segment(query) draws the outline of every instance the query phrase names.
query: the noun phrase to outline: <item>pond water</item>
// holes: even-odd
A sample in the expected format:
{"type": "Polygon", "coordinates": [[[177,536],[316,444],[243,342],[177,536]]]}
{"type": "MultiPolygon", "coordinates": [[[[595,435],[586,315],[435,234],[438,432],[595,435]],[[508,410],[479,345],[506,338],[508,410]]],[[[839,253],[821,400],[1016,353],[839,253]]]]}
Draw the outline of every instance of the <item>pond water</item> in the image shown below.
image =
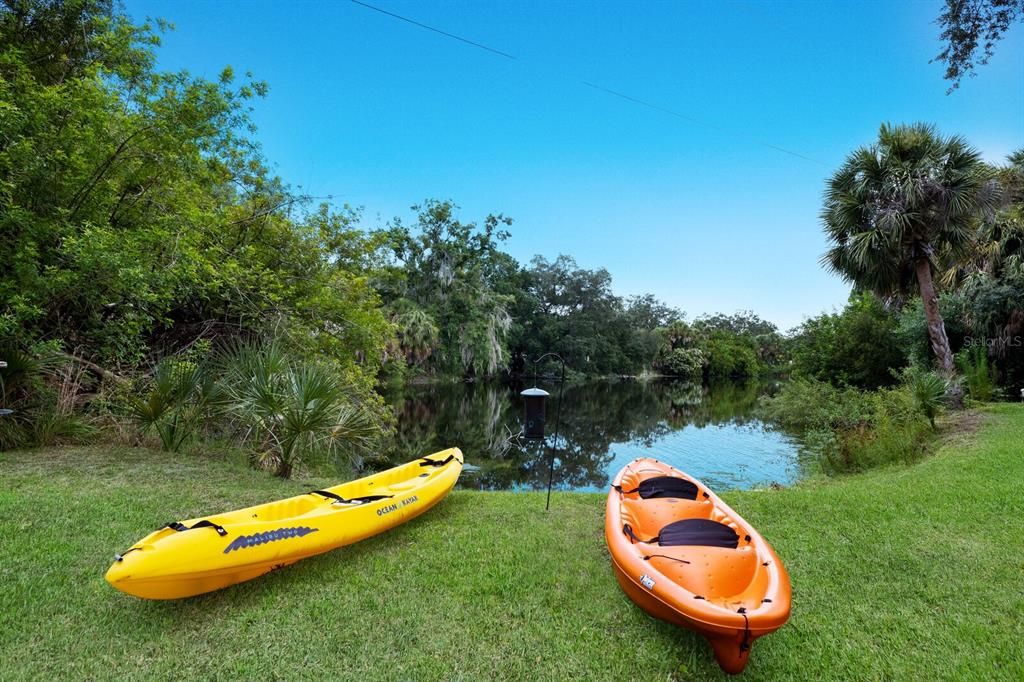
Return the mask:
{"type": "MultiPolygon", "coordinates": [[[[716,490],[747,488],[774,483],[788,485],[799,476],[796,439],[753,417],[758,397],[773,387],[769,385],[729,384],[710,388],[669,381],[594,381],[565,387],[553,476],[556,490],[605,491],[616,471],[636,457],[653,456],[692,475],[716,490]]],[[[387,396],[398,416],[397,433],[386,449],[387,459],[395,464],[455,445],[465,453],[467,466],[459,486],[487,490],[545,488],[549,473],[549,454],[542,444],[517,437],[523,425],[523,409],[519,394],[523,384],[462,383],[408,386],[387,396]]],[[[543,382],[539,385],[550,392],[547,422],[548,443],[553,442],[558,396],[558,386],[543,382]]]]}

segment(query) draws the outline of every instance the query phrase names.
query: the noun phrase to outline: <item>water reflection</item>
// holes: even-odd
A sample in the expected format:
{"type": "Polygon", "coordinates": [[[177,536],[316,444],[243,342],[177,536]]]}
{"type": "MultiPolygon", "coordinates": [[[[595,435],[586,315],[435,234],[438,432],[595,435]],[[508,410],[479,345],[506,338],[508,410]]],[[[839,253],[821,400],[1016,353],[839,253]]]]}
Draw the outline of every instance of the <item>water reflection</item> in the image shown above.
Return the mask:
{"type": "MultiPolygon", "coordinates": [[[[651,454],[682,468],[713,486],[740,488],[770,482],[789,483],[795,475],[795,447],[787,435],[767,429],[753,416],[757,399],[767,386],[726,384],[709,389],[697,385],[675,382],[603,381],[565,387],[554,481],[559,489],[603,490],[619,467],[638,455],[651,454]]],[[[385,452],[389,461],[397,463],[457,444],[465,453],[467,462],[479,470],[463,477],[462,485],[482,489],[538,489],[548,484],[548,454],[539,444],[517,438],[522,425],[521,385],[476,383],[409,386],[388,396],[398,418],[397,433],[385,452]]],[[[548,436],[553,436],[558,386],[540,384],[552,393],[548,414],[548,436]]]]}

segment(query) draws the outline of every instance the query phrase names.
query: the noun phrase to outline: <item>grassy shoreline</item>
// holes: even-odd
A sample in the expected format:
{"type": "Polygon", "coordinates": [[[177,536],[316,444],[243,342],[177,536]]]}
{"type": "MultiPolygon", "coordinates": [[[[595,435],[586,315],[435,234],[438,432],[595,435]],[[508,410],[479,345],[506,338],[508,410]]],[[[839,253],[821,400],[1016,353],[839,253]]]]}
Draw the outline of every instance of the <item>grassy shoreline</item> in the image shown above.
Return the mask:
{"type": "MultiPolygon", "coordinates": [[[[545,514],[542,494],[457,491],[427,515],[389,533],[213,595],[177,602],[143,602],[115,592],[101,579],[112,555],[161,522],[268,500],[324,484],[324,479],[281,481],[229,462],[126,448],[65,448],[0,454],[0,658],[5,679],[63,676],[75,678],[308,678],[329,675],[333,679],[701,679],[721,676],[708,649],[696,636],[651,619],[624,598],[612,576],[602,535],[604,495],[559,493],[545,514]]],[[[1024,405],[986,407],[978,431],[949,441],[922,462],[775,491],[731,492],[722,496],[768,538],[787,565],[794,584],[794,613],[789,625],[755,645],[747,679],[1019,679],[1024,676],[1024,596],[1020,587],[1024,561],[1024,501],[1018,493],[1024,476],[1024,405]]]]}

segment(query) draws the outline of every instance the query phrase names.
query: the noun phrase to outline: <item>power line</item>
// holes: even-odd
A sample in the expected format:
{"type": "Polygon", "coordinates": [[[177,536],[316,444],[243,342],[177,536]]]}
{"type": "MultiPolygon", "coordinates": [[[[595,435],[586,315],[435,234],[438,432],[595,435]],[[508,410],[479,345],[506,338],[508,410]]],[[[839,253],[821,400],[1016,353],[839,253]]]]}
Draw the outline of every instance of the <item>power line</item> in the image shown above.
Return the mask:
{"type": "MultiPolygon", "coordinates": [[[[734,134],[733,132],[721,127],[708,123],[704,121],[646,101],[621,93],[603,86],[586,81],[579,81],[584,85],[628,101],[707,128],[728,134],[734,134]]],[[[750,141],[762,146],[823,166],[828,166],[825,163],[811,157],[763,141],[751,139],[750,141]]]]}
{"type": "MultiPolygon", "coordinates": [[[[737,136],[735,132],[651,102],[643,100],[586,80],[580,80],[576,82],[604,93],[703,127],[730,135],[737,136]]],[[[390,17],[486,51],[509,59],[519,61],[518,57],[508,53],[428,25],[359,0],[349,0],[354,4],[390,17]]],[[[751,138],[745,138],[749,142],[819,165],[829,167],[826,163],[819,160],[774,144],[751,138]]]]}
{"type": "Polygon", "coordinates": [[[388,11],[370,4],[356,0],[350,0],[352,3],[396,19],[439,34],[444,36],[501,56],[513,60],[518,60],[515,56],[442,30],[419,22],[414,20],[388,11]]]}

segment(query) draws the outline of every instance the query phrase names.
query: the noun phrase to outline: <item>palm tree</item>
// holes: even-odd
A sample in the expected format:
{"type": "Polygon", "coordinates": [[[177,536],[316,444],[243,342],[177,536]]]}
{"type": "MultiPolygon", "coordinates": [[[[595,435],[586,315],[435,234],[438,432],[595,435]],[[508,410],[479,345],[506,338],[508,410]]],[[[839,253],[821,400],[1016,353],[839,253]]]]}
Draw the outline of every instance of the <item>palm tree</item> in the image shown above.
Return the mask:
{"type": "Polygon", "coordinates": [[[281,478],[290,478],[296,465],[318,455],[330,455],[343,447],[356,450],[368,450],[380,435],[381,429],[366,409],[355,402],[337,376],[321,365],[296,363],[278,343],[254,344],[241,343],[226,350],[219,361],[224,370],[223,386],[226,408],[246,431],[247,438],[254,440],[262,450],[256,459],[260,464],[272,467],[281,478]]]}
{"type": "Polygon", "coordinates": [[[139,422],[143,431],[155,430],[165,451],[178,452],[187,440],[202,427],[204,419],[210,416],[216,409],[219,397],[219,390],[210,373],[196,363],[168,357],[158,363],[147,391],[142,397],[131,396],[128,401],[131,416],[139,422]]]}
{"type": "Polygon", "coordinates": [[[979,218],[995,199],[986,168],[978,153],[959,137],[942,137],[933,126],[920,123],[911,125],[881,125],[877,142],[854,151],[828,182],[822,215],[825,231],[833,245],[822,259],[825,265],[849,281],[887,298],[919,292],[923,303],[930,342],[942,375],[951,379],[956,368],[939,307],[933,276],[939,253],[960,254],[970,245],[979,218]]]}
{"type": "Polygon", "coordinates": [[[431,355],[438,345],[440,337],[440,331],[430,314],[407,299],[401,299],[395,304],[391,319],[396,328],[400,352],[405,356],[407,364],[414,366],[422,365],[431,355]]]}
{"type": "Polygon", "coordinates": [[[983,281],[988,278],[1004,279],[1024,277],[1024,147],[1007,156],[1009,165],[990,167],[997,182],[998,196],[997,209],[978,229],[973,247],[968,253],[947,259],[949,266],[943,276],[942,283],[951,287],[960,287],[968,283],[983,281]]]}

